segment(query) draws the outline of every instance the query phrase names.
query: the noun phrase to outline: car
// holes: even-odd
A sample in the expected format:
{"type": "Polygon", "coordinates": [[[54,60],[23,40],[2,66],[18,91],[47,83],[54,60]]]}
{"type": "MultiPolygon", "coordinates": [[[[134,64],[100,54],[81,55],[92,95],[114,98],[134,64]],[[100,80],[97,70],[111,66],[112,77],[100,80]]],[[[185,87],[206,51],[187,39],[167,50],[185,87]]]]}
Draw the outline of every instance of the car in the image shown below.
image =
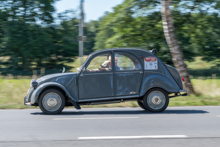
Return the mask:
{"type": "Polygon", "coordinates": [[[161,112],[165,110],[169,103],[169,98],[179,96],[186,96],[188,92],[187,90],[183,89],[183,81],[178,72],[174,67],[164,64],[161,59],[156,56],[157,50],[154,49],[149,51],[143,49],[133,48],[114,48],[112,49],[105,49],[91,53],[81,67],[77,68],[77,72],[61,73],[46,75],[36,80],[34,78],[31,82],[31,86],[27,94],[24,98],[24,104],[30,106],[39,106],[43,113],[50,114],[56,114],[61,113],[65,106],[73,106],[77,109],[81,109],[80,105],[90,105],[114,103],[118,103],[128,101],[136,101],[140,107],[151,112],[161,112]]]}

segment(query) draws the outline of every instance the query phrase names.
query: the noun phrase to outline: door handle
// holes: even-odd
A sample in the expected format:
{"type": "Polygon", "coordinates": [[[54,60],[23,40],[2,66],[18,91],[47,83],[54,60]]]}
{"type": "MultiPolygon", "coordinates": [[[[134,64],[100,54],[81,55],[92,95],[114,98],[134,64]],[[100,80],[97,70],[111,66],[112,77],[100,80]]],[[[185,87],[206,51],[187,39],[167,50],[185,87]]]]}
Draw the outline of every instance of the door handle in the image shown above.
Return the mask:
{"type": "Polygon", "coordinates": [[[142,71],[140,72],[138,72],[142,74],[144,72],[142,71]]]}

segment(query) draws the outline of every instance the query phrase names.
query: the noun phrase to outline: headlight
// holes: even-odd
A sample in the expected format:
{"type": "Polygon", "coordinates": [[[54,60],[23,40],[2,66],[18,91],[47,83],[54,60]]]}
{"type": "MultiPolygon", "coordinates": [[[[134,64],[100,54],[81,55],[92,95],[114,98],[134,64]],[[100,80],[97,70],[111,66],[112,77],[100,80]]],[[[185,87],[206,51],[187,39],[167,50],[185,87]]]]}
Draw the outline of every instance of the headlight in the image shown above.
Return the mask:
{"type": "Polygon", "coordinates": [[[36,81],[36,79],[32,79],[30,83],[30,87],[32,87],[32,82],[36,81]]]}
{"type": "Polygon", "coordinates": [[[32,79],[31,84],[30,82],[30,86],[36,88],[38,85],[38,81],[37,83],[35,79],[32,79]]]}

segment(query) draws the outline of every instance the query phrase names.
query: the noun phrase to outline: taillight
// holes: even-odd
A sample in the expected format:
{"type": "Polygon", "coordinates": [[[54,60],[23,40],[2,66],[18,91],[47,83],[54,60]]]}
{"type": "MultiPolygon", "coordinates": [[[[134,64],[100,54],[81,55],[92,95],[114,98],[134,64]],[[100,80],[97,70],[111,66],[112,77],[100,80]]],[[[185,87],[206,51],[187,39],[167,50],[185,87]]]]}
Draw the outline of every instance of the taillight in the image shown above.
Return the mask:
{"type": "Polygon", "coordinates": [[[183,83],[185,80],[183,77],[182,79],[183,83]]]}

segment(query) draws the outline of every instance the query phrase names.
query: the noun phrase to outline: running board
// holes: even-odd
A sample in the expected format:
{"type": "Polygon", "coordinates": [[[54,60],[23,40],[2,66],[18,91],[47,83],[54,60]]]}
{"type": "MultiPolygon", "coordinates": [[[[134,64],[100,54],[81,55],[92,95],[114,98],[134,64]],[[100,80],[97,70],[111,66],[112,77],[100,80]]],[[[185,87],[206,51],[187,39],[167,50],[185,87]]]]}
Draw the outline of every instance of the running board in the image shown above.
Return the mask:
{"type": "Polygon", "coordinates": [[[106,104],[117,103],[124,102],[119,100],[117,101],[113,101],[99,102],[93,102],[87,103],[90,105],[95,105],[102,104],[106,104]]]}

